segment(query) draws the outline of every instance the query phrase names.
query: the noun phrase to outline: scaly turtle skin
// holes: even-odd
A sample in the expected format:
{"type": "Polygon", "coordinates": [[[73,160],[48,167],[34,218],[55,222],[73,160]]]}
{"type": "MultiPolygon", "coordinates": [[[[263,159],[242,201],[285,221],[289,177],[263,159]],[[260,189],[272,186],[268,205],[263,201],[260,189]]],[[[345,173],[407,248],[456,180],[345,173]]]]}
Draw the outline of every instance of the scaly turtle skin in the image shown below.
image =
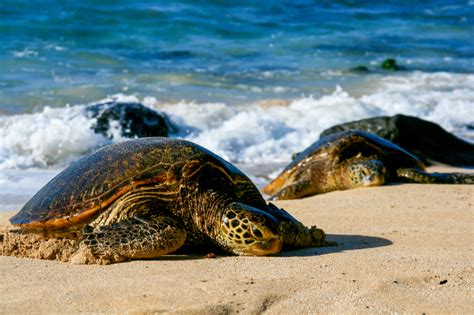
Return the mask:
{"type": "Polygon", "coordinates": [[[207,150],[188,141],[163,138],[142,138],[105,147],[73,163],[41,189],[24,207],[21,211],[10,219],[11,223],[21,228],[24,233],[35,233],[43,235],[47,238],[62,237],[75,239],[79,245],[76,254],[72,255],[71,261],[78,263],[111,263],[130,259],[151,258],[172,252],[184,245],[214,245],[230,253],[241,255],[264,255],[277,253],[283,248],[302,248],[328,244],[324,239],[324,232],[316,227],[307,228],[285,211],[265,202],[258,190],[244,174],[231,164],[207,150]],[[81,258],[85,251],[91,257],[85,261],[81,258]]]}
{"type": "Polygon", "coordinates": [[[267,194],[273,195],[272,199],[294,199],[337,190],[343,190],[367,186],[375,186],[394,181],[401,181],[419,183],[433,183],[474,184],[474,175],[458,173],[426,173],[424,165],[419,159],[393,143],[375,135],[360,131],[344,131],[321,138],[297,156],[277,177],[262,190],[267,194]]]}

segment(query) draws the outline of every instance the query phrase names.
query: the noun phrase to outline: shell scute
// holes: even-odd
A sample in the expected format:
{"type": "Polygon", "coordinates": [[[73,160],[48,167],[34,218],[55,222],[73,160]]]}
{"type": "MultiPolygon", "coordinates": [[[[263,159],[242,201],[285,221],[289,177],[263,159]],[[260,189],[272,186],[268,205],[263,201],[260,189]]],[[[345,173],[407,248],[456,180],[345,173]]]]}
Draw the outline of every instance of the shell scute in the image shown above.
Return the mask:
{"type": "MultiPolygon", "coordinates": [[[[419,166],[418,167],[424,168],[422,163],[414,156],[405,150],[389,141],[375,135],[361,131],[345,131],[332,134],[321,139],[315,142],[302,152],[286,167],[284,171],[292,168],[308,159],[314,159],[321,158],[330,159],[335,162],[354,156],[354,154],[365,150],[365,155],[376,154],[380,157],[385,157],[395,155],[402,160],[400,163],[419,166]]],[[[397,163],[395,160],[393,163],[397,163]]]]}

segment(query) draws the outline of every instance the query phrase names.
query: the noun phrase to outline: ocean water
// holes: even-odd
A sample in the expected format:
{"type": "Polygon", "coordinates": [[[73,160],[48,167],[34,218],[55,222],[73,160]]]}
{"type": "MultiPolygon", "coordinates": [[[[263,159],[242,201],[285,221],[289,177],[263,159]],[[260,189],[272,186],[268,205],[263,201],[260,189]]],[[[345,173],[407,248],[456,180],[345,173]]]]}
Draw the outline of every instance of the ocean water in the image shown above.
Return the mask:
{"type": "Polygon", "coordinates": [[[3,0],[0,9],[0,210],[17,209],[45,183],[73,160],[104,145],[125,140],[117,135],[111,140],[91,131],[94,120],[83,116],[85,106],[105,100],[138,101],[154,109],[167,113],[179,130],[174,136],[197,142],[239,166],[261,186],[287,163],[292,155],[318,139],[321,131],[335,124],[368,117],[402,113],[433,121],[466,140],[474,143],[474,1],[460,1],[300,1],[162,1],[31,1],[3,0]],[[401,71],[382,70],[379,65],[387,58],[395,58],[401,71]],[[357,66],[365,66],[368,71],[351,71],[357,66]]]}

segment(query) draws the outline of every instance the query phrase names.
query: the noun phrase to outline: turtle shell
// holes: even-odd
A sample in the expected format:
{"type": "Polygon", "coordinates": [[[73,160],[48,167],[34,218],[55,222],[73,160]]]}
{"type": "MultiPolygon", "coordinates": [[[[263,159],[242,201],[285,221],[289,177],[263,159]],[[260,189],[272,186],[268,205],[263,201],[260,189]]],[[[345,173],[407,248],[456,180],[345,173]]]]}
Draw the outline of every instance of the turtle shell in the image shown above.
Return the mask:
{"type": "Polygon", "coordinates": [[[264,188],[263,191],[268,194],[274,194],[284,185],[286,180],[297,169],[304,168],[307,161],[312,160],[317,160],[321,161],[320,166],[328,173],[332,169],[346,160],[355,157],[360,154],[364,157],[378,159],[384,163],[389,173],[395,173],[396,169],[401,168],[418,168],[424,170],[425,168],[424,164],[416,157],[395,144],[376,135],[362,131],[352,130],[339,132],[322,138],[311,145],[302,152],[298,154],[292,162],[281,172],[279,176],[264,188]]]}
{"type": "Polygon", "coordinates": [[[176,191],[182,183],[199,173],[208,172],[194,180],[202,181],[206,179],[206,184],[210,186],[214,182],[233,193],[236,200],[249,203],[259,207],[265,202],[252,182],[239,170],[234,166],[208,150],[193,143],[183,140],[164,138],[141,138],[107,146],[74,162],[50,181],[27,202],[20,212],[10,219],[12,224],[33,229],[66,229],[89,222],[121,196],[135,188],[153,185],[165,190],[176,191]]]}

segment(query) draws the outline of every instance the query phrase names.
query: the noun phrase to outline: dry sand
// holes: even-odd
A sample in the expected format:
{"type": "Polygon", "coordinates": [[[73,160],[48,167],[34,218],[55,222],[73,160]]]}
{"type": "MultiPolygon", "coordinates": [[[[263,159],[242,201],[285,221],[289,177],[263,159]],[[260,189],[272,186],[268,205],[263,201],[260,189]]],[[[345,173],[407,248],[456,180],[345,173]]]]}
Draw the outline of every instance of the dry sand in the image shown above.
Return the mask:
{"type": "MultiPolygon", "coordinates": [[[[330,193],[305,199],[278,203],[307,225],[317,225],[326,231],[329,239],[340,243],[338,247],[318,248],[288,252],[272,257],[244,257],[220,256],[216,259],[204,259],[200,256],[171,256],[154,260],[136,261],[105,266],[77,265],[54,261],[0,256],[0,313],[68,313],[91,312],[146,314],[165,313],[218,314],[239,313],[250,314],[267,312],[273,314],[356,313],[457,313],[474,314],[474,186],[402,184],[330,193]]],[[[4,229],[11,213],[1,213],[0,224],[4,229]]]]}

